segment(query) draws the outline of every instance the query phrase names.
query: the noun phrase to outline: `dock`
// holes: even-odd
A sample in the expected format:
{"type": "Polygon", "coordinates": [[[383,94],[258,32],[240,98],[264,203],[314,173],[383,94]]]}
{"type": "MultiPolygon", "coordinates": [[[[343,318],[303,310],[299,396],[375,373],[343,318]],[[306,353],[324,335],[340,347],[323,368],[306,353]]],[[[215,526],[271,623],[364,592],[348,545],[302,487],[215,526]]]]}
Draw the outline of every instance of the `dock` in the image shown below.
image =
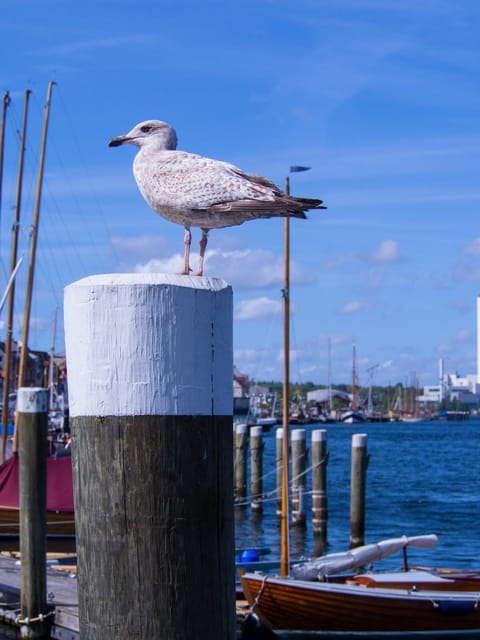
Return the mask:
{"type": "MultiPolygon", "coordinates": [[[[50,558],[47,561],[47,596],[48,606],[53,610],[50,637],[59,640],[79,640],[78,595],[77,591],[76,568],[61,564],[54,564],[55,561],[50,558]],[[61,567],[61,572],[57,569],[61,567]]],[[[20,597],[20,562],[18,555],[7,553],[0,553],[0,622],[18,627],[20,615],[19,607],[20,597]]]]}
{"type": "MultiPolygon", "coordinates": [[[[78,609],[78,598],[76,572],[76,564],[69,564],[64,554],[51,554],[47,560],[47,596],[48,604],[52,609],[52,624],[49,637],[54,640],[80,640],[78,609]]],[[[18,553],[6,552],[0,552],[0,624],[19,628],[20,576],[20,562],[18,553]]],[[[237,593],[236,606],[237,638],[241,638],[243,622],[249,611],[249,606],[241,593],[237,593]]]]}

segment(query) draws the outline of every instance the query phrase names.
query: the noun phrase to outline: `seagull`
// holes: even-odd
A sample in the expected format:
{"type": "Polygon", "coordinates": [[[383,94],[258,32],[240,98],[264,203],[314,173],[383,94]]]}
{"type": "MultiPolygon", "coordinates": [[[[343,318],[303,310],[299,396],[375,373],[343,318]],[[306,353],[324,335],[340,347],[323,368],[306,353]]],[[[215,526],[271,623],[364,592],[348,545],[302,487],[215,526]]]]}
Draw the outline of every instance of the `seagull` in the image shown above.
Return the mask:
{"type": "Polygon", "coordinates": [[[229,163],[205,157],[177,149],[177,136],[175,131],[168,123],[157,120],[148,120],[137,124],[129,133],[113,138],[109,143],[109,147],[116,147],[125,144],[133,144],[139,148],[133,163],[133,173],[141,194],[152,209],[167,220],[181,225],[185,228],[184,243],[184,275],[190,275],[191,227],[199,227],[202,232],[198,267],[195,275],[202,276],[209,229],[222,228],[241,224],[249,220],[274,217],[289,217],[306,218],[305,211],[312,209],[325,209],[322,200],[292,197],[281,191],[274,183],[263,177],[250,174],[229,163]]]}

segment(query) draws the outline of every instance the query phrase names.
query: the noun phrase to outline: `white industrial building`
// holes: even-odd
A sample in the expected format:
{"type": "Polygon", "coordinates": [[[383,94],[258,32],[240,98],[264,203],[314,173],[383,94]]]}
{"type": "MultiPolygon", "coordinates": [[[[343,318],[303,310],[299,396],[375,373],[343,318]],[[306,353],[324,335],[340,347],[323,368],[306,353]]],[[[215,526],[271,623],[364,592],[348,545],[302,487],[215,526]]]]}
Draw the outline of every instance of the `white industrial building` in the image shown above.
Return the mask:
{"type": "Polygon", "coordinates": [[[445,374],[443,358],[439,362],[439,377],[438,384],[426,386],[423,391],[423,395],[419,397],[419,401],[423,403],[438,403],[443,400],[458,401],[462,404],[467,405],[472,409],[480,409],[480,296],[477,296],[477,373],[464,376],[459,376],[457,373],[453,374],[445,374]]]}

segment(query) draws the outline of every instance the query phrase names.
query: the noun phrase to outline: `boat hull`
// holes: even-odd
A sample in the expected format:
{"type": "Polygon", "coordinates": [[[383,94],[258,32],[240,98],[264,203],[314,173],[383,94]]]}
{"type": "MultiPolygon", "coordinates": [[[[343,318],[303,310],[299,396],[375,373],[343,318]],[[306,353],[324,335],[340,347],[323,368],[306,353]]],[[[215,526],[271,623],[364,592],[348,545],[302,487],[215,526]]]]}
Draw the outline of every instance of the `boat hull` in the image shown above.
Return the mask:
{"type": "Polygon", "coordinates": [[[348,584],[325,582],[311,582],[273,576],[246,574],[241,577],[242,588],[249,603],[264,624],[276,632],[285,632],[289,638],[292,632],[311,633],[320,636],[368,636],[397,633],[404,637],[406,633],[444,637],[451,633],[451,637],[460,637],[480,632],[480,592],[466,592],[379,588],[368,588],[359,584],[348,584]]]}

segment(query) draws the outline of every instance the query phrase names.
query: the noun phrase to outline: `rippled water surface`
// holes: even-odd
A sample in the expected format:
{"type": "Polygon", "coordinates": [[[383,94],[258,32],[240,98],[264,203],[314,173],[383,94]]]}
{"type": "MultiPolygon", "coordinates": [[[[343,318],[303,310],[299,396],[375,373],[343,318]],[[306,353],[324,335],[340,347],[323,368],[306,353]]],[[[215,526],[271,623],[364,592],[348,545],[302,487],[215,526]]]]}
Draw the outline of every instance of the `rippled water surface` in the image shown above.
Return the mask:
{"type": "MultiPolygon", "coordinates": [[[[434,533],[440,537],[437,549],[409,550],[410,561],[419,564],[480,569],[480,418],[462,422],[437,421],[416,423],[370,423],[353,425],[333,424],[326,427],[329,458],[327,474],[329,518],[328,523],[329,552],[347,550],[349,545],[350,475],[352,433],[367,433],[370,459],[367,474],[365,544],[405,534],[409,536],[434,533]]],[[[236,547],[267,546],[272,550],[267,559],[276,559],[280,550],[279,526],[275,514],[275,500],[265,501],[263,517],[254,517],[248,509],[235,509],[236,547]]],[[[314,554],[315,545],[311,525],[311,499],[307,493],[307,527],[304,532],[291,528],[291,557],[314,554]]],[[[266,493],[275,489],[275,427],[264,435],[264,489],[266,493]]],[[[382,562],[382,568],[399,566],[401,555],[382,562]]],[[[325,426],[309,424],[306,428],[307,447],[310,447],[311,431],[325,426]]],[[[307,491],[311,490],[311,474],[308,474],[307,491]]]]}

